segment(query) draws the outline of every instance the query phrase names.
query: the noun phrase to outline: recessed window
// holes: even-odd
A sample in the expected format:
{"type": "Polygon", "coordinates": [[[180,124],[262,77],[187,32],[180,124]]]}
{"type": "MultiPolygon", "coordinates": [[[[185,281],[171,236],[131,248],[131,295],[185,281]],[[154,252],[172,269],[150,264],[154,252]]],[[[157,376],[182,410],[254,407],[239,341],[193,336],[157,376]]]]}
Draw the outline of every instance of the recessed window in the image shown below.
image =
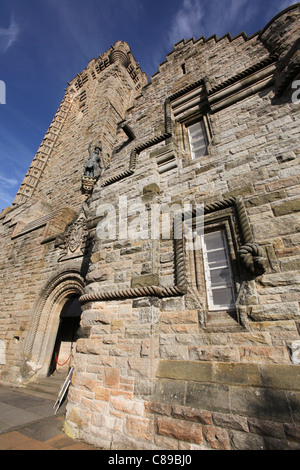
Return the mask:
{"type": "Polygon", "coordinates": [[[235,307],[235,299],[234,286],[229,254],[228,244],[225,230],[224,229],[206,233],[202,237],[204,268],[208,306],[210,311],[225,310],[233,310],[235,307]]]}
{"type": "Polygon", "coordinates": [[[203,120],[201,120],[192,125],[188,126],[188,133],[192,159],[196,159],[205,156],[207,153],[207,141],[205,128],[203,120]]]}

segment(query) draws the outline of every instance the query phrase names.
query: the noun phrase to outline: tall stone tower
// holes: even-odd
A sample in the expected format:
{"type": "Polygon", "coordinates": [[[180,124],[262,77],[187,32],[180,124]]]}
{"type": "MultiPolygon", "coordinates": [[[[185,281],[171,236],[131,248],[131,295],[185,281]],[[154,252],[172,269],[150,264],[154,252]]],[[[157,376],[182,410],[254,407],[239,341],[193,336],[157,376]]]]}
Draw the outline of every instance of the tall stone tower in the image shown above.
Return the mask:
{"type": "Polygon", "coordinates": [[[177,42],[149,83],[132,56],[128,45],[119,41],[73,80],[11,208],[1,215],[1,260],[0,382],[28,386],[45,378],[61,367],[73,368],[64,429],[67,434],[105,449],[195,450],[208,449],[300,449],[300,420],[299,197],[299,103],[297,89],[300,79],[299,32],[300,4],[282,11],[258,34],[191,39],[177,42]]]}
{"type": "Polygon", "coordinates": [[[118,132],[122,127],[126,110],[131,107],[147,80],[132,55],[129,46],[119,40],[103,55],[90,61],[87,67],[70,82],[60,106],[37,152],[11,207],[1,213],[1,237],[2,241],[1,264],[1,299],[4,312],[1,323],[2,362],[7,366],[0,372],[2,380],[18,381],[37,373],[48,374],[62,308],[67,301],[82,292],[87,261],[86,234],[86,201],[97,180],[85,170],[87,158],[99,147],[101,151],[99,166],[101,173],[109,168],[118,132]],[[54,288],[62,292],[50,302],[54,288]]]}

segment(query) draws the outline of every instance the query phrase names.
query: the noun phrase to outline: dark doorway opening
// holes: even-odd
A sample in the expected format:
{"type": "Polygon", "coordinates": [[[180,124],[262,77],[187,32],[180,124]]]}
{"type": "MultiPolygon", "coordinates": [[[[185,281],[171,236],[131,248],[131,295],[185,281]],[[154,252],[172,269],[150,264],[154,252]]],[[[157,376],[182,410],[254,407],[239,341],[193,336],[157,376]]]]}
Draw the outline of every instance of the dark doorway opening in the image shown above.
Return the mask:
{"type": "Polygon", "coordinates": [[[63,308],[60,315],[60,321],[53,353],[48,375],[52,375],[55,371],[63,373],[66,373],[69,369],[71,355],[77,339],[77,332],[80,325],[81,311],[81,307],[78,296],[68,299],[63,308]]]}

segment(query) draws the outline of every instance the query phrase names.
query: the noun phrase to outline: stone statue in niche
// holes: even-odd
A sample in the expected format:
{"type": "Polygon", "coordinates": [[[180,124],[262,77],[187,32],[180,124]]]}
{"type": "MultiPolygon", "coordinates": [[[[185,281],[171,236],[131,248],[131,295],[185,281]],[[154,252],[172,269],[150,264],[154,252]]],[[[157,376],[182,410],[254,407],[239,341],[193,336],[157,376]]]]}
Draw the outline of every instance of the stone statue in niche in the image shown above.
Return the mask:
{"type": "Polygon", "coordinates": [[[93,146],[93,142],[91,141],[88,148],[89,155],[84,164],[84,171],[82,179],[82,191],[85,195],[89,196],[91,194],[96,183],[103,173],[107,168],[109,166],[110,160],[109,154],[103,155],[102,145],[100,141],[93,146]]]}
{"type": "Polygon", "coordinates": [[[92,143],[94,142],[90,142],[88,149],[89,153],[89,155],[84,164],[84,176],[86,177],[93,178],[97,180],[102,174],[104,170],[104,166],[103,166],[101,157],[102,153],[102,147],[101,143],[96,144],[96,145],[93,150],[92,147],[92,143]]]}

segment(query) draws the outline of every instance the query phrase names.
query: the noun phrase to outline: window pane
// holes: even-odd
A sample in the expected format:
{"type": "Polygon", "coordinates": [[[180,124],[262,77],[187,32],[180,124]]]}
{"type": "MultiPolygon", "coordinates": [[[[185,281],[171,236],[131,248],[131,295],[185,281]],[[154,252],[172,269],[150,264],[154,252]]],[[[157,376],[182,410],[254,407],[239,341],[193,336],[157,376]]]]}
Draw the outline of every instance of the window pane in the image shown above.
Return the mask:
{"type": "Polygon", "coordinates": [[[223,288],[221,289],[215,289],[212,291],[212,295],[213,301],[214,306],[222,308],[226,307],[226,308],[234,306],[234,302],[233,293],[231,288],[223,288]]]}
{"type": "Polygon", "coordinates": [[[211,267],[223,266],[227,264],[227,259],[226,254],[224,250],[217,250],[215,251],[211,251],[207,252],[207,256],[208,262],[211,267]]]}
{"type": "Polygon", "coordinates": [[[203,246],[204,264],[208,301],[210,310],[227,309],[234,307],[234,292],[231,268],[229,259],[226,235],[224,229],[204,234],[203,239],[203,246]]]}
{"type": "Polygon", "coordinates": [[[209,251],[219,249],[223,249],[224,251],[225,243],[224,245],[223,230],[217,231],[205,234],[204,239],[205,244],[206,246],[206,250],[209,251]]]}
{"type": "Polygon", "coordinates": [[[193,159],[203,156],[207,153],[207,146],[204,126],[202,121],[200,121],[193,125],[188,127],[188,131],[191,150],[191,154],[193,159]]]}
{"type": "Polygon", "coordinates": [[[216,269],[210,269],[210,275],[211,287],[222,286],[231,285],[231,279],[230,272],[228,267],[224,268],[216,269]]]}

